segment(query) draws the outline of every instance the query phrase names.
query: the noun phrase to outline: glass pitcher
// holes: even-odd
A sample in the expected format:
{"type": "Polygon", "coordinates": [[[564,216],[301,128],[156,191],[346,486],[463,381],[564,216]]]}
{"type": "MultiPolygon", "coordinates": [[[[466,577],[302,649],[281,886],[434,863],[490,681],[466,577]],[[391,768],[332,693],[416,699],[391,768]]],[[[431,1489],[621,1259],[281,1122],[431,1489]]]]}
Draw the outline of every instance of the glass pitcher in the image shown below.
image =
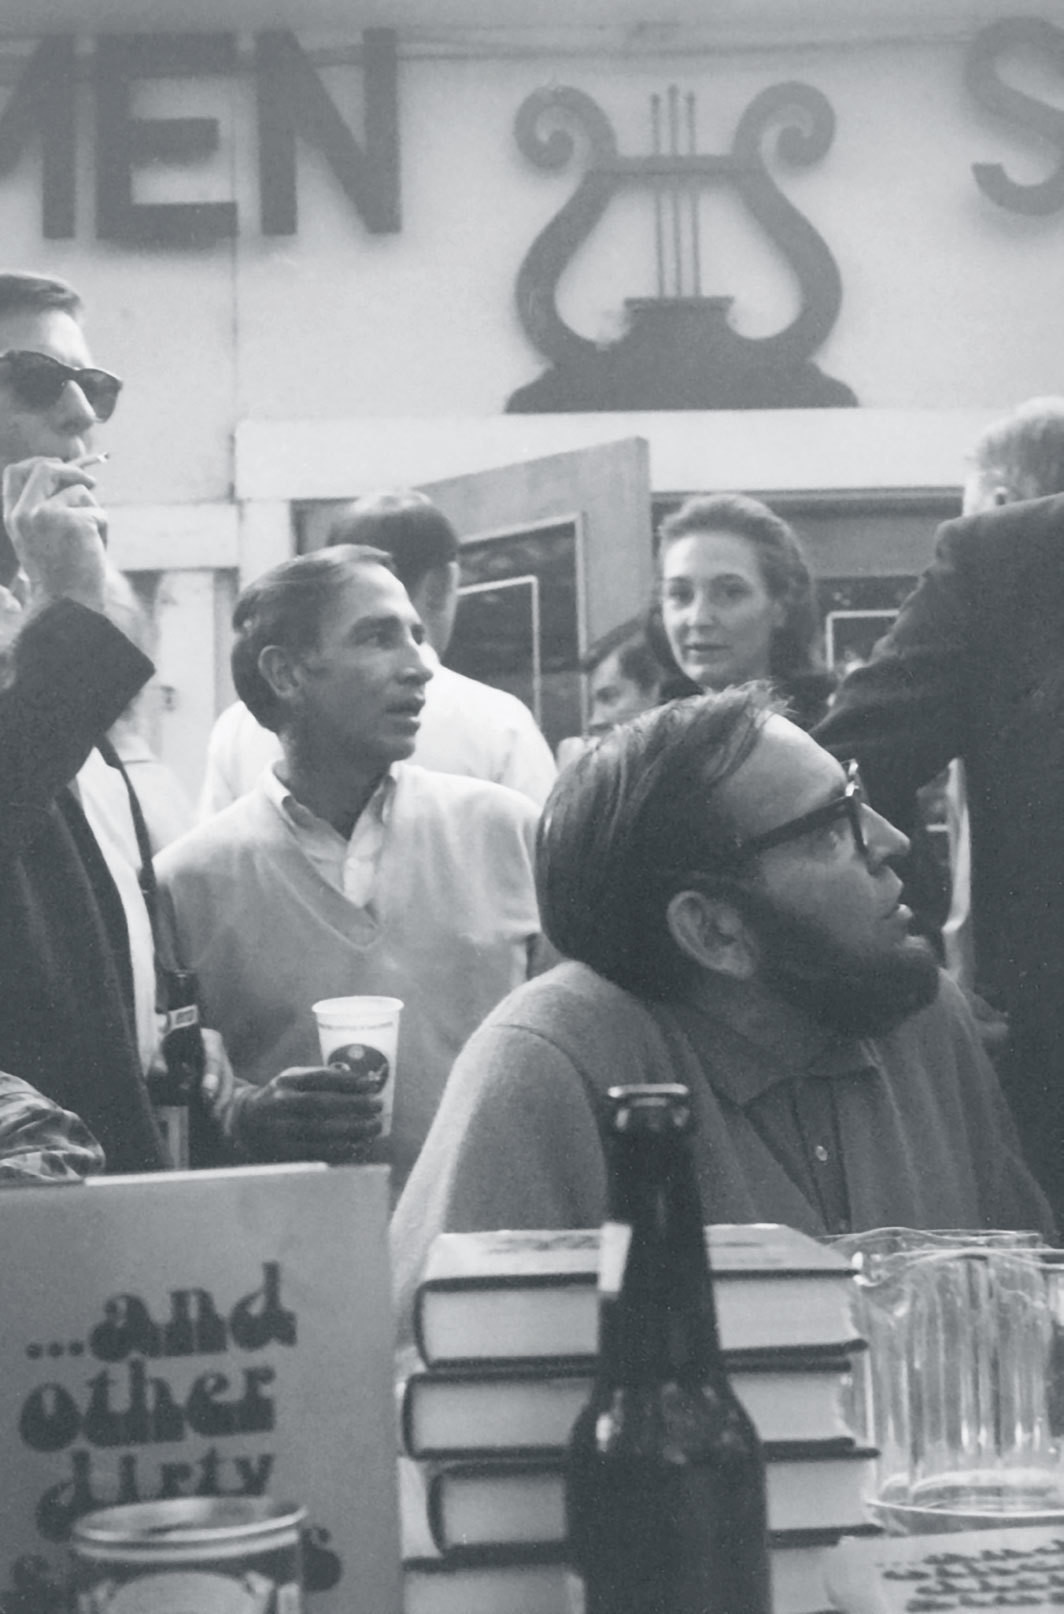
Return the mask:
{"type": "Polygon", "coordinates": [[[871,1517],[896,1533],[1064,1521],[1064,1467],[1052,1410],[1060,1327],[1056,1286],[1064,1287],[1064,1270],[1047,1264],[1038,1234],[976,1231],[927,1232],[892,1227],[832,1241],[856,1264],[856,1326],[868,1343],[865,1375],[858,1382],[855,1427],[878,1451],[876,1496],[870,1500],[871,1517]]]}

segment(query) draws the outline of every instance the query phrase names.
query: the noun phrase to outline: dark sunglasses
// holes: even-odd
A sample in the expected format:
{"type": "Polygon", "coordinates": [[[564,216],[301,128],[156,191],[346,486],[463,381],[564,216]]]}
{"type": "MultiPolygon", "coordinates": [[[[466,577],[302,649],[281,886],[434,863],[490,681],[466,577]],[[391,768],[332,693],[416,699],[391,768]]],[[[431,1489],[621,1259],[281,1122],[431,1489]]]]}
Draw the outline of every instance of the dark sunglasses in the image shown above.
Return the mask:
{"type": "Polygon", "coordinates": [[[740,861],[748,857],[815,832],[843,818],[848,819],[857,851],[866,857],[868,849],[864,823],[865,797],[856,760],[846,765],[844,790],[841,795],[820,807],[761,834],[734,843],[727,855],[727,861],[740,861]]]}
{"type": "Polygon", "coordinates": [[[101,369],[90,367],[72,367],[44,353],[31,350],[9,350],[0,355],[0,377],[10,386],[16,397],[26,408],[36,411],[48,410],[57,404],[66,386],[72,381],[80,388],[99,422],[107,421],[113,413],[123,384],[119,378],[101,369]]]}

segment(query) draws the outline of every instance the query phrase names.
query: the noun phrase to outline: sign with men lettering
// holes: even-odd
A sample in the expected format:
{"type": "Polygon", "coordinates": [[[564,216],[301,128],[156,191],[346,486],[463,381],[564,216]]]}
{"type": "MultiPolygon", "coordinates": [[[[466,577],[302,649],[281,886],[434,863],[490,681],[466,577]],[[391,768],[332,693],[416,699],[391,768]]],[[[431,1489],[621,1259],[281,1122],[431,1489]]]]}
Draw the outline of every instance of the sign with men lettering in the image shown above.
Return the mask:
{"type": "Polygon", "coordinates": [[[309,1614],[394,1614],[399,1602],[392,1384],[392,1332],[387,1255],[387,1175],[384,1168],[304,1165],[102,1179],[82,1185],[11,1189],[4,1196],[0,1386],[0,1449],[4,1454],[4,1482],[0,1490],[0,1606],[6,1614],[56,1614],[64,1608],[69,1536],[76,1519],[93,1508],[166,1498],[267,1496],[307,1508],[304,1569],[309,1614]]]}

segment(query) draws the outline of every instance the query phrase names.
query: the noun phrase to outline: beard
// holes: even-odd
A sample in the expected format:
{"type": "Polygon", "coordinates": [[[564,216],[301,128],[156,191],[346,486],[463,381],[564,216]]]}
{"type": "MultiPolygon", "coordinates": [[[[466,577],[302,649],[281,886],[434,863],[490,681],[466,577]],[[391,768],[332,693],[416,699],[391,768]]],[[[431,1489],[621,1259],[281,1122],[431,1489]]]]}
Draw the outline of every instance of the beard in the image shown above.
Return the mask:
{"type": "Polygon", "coordinates": [[[840,944],[820,923],[789,913],[758,891],[745,891],[740,904],[755,930],[761,950],[761,982],[778,997],[795,1006],[831,1030],[850,1037],[876,1037],[884,1035],[937,998],[940,978],[938,961],[930,945],[920,937],[907,937],[888,952],[860,955],[840,944]]]}

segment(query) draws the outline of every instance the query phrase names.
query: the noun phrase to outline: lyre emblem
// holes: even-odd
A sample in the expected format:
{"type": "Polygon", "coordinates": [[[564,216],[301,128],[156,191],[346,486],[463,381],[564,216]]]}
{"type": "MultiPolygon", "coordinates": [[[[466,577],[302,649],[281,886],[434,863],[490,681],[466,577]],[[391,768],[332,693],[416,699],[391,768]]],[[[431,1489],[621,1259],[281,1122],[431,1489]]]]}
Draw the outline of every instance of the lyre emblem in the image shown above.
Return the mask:
{"type": "Polygon", "coordinates": [[[509,412],[854,406],[856,399],[849,387],[825,375],[809,360],[833,327],[843,295],[838,268],[822,237],[776,186],[761,155],[762,140],[773,122],[790,115],[777,137],[776,156],[792,165],[808,166],[828,152],[834,133],[834,112],[822,93],[807,85],[786,82],[757,94],[739,121],[730,153],[698,153],[693,94],[681,98],[677,89],[651,99],[652,152],[645,157],[620,155],[610,120],[592,98],[578,89],[559,87],[535,91],[518,110],[514,132],[521,151],[541,169],[561,169],[573,158],[577,142],[565,124],[579,125],[588,150],[586,171],[576,190],[532,244],[517,274],[517,309],[528,338],[553,364],[541,377],[510,396],[509,412]],[[602,347],[566,325],[557,308],[556,289],[562,271],[601,218],[616,191],[628,185],[650,186],[653,194],[658,295],[626,299],[630,327],[618,341],[602,347]],[[699,203],[704,187],[728,184],[790,263],[802,294],[797,315],[783,330],[762,338],[741,337],[727,321],[732,297],[701,295],[703,243],[699,203]]]}

